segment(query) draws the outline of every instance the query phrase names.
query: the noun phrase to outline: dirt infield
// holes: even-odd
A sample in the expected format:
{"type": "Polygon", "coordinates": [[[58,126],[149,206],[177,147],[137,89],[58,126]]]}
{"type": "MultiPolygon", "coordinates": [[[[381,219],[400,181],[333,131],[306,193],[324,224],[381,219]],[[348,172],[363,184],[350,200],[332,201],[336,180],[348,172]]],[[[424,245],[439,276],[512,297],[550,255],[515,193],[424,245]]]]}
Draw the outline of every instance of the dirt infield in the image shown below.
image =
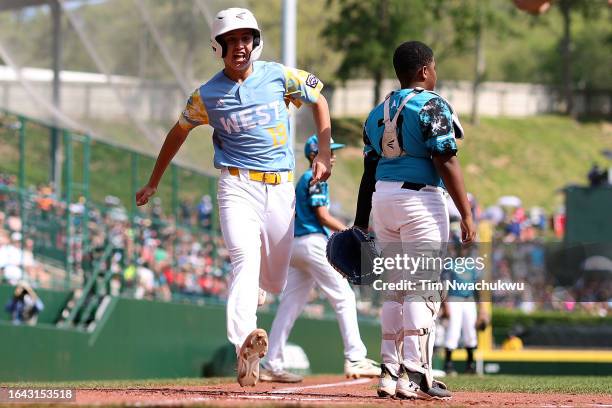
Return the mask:
{"type": "Polygon", "coordinates": [[[482,392],[455,392],[451,401],[405,401],[377,398],[375,390],[376,380],[372,379],[348,380],[340,376],[319,376],[314,378],[308,378],[301,384],[279,384],[261,383],[253,388],[242,388],[234,383],[197,386],[168,386],[160,387],[77,389],[77,401],[78,405],[107,405],[111,404],[143,406],[174,406],[191,405],[214,406],[327,406],[334,405],[357,406],[401,406],[406,404],[424,406],[476,406],[583,407],[612,407],[612,395],[508,393],[482,392]]]}

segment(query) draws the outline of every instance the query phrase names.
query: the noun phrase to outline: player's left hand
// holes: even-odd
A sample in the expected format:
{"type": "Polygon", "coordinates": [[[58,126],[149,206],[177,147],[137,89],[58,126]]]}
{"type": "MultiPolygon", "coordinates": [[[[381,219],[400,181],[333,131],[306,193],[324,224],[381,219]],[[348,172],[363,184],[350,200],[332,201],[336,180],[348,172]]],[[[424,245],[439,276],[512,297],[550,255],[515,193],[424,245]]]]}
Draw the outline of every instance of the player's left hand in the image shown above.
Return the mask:
{"type": "Polygon", "coordinates": [[[462,234],[462,241],[465,245],[474,241],[476,237],[476,229],[473,221],[471,216],[462,218],[460,225],[462,234]]]}
{"type": "Polygon", "coordinates": [[[481,303],[478,312],[477,320],[476,324],[476,328],[479,332],[480,331],[484,330],[490,323],[490,318],[487,310],[484,306],[484,303],[481,303]]]}
{"type": "Polygon", "coordinates": [[[312,166],[313,176],[310,184],[313,185],[321,181],[326,181],[330,177],[331,173],[331,154],[324,154],[323,152],[319,152],[315,158],[314,158],[312,166]]]}

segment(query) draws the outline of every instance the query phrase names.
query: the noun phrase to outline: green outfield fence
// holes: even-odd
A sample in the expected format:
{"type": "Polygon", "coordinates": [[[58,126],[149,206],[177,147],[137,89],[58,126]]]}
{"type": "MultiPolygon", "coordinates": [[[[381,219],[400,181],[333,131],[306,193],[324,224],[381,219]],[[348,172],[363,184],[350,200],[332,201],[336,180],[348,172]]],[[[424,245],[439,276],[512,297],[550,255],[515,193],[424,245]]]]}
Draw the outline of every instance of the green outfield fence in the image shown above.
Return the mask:
{"type": "MultiPolygon", "coordinates": [[[[18,203],[23,235],[22,244],[29,239],[34,240],[34,254],[50,264],[54,264],[66,271],[65,285],[69,285],[77,261],[73,248],[76,242],[83,251],[91,249],[91,239],[87,229],[90,211],[95,208],[102,208],[109,199],[115,197],[120,202],[133,226],[139,216],[151,208],[137,208],[134,198],[136,191],[144,184],[155,162],[154,156],[96,139],[91,136],[55,126],[44,121],[0,109],[0,174],[14,177],[14,183],[0,183],[0,194],[11,196],[18,203]],[[39,202],[42,198],[51,198],[56,204],[52,211],[40,211],[39,202]],[[53,184],[52,171],[57,165],[62,169],[60,177],[53,184]],[[52,155],[54,143],[59,140],[60,148],[58,154],[52,155]],[[54,188],[48,197],[40,193],[54,188]],[[73,206],[81,206],[83,210],[73,211],[73,206]]],[[[181,203],[186,202],[194,209],[201,196],[207,195],[211,197],[213,212],[210,219],[209,232],[214,235],[218,235],[218,217],[216,212],[216,177],[202,172],[172,163],[164,181],[160,185],[157,195],[166,220],[175,220],[182,228],[194,228],[190,225],[182,225],[181,203]]],[[[9,208],[1,208],[6,214],[9,208]]]]}

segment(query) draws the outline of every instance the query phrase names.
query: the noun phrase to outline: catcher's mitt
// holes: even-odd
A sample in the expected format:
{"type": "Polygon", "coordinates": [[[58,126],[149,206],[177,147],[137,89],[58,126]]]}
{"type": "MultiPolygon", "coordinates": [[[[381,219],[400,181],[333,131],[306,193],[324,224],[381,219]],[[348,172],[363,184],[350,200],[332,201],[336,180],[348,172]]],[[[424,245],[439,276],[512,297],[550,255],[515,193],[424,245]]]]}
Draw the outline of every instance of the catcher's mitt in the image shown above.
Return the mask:
{"type": "Polygon", "coordinates": [[[373,272],[373,267],[374,259],[380,256],[375,246],[374,239],[356,227],[352,227],[345,230],[334,233],[328,240],[326,250],[326,255],[329,263],[344,277],[352,284],[357,285],[366,285],[370,284],[375,280],[376,276],[373,272]]]}
{"type": "Polygon", "coordinates": [[[484,331],[487,327],[489,323],[489,320],[487,316],[479,316],[475,324],[475,327],[477,331],[484,331]]]}

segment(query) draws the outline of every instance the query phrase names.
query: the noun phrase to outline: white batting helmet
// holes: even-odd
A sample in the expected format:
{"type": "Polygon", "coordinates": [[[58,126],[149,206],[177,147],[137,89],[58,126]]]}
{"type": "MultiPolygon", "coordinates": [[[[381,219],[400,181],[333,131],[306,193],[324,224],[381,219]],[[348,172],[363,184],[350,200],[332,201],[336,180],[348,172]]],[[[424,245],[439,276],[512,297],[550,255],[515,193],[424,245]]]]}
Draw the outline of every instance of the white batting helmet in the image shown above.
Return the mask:
{"type": "Polygon", "coordinates": [[[212,49],[216,57],[222,58],[226,55],[227,49],[224,42],[221,37],[224,34],[237,29],[253,29],[253,49],[250,55],[249,62],[253,62],[260,57],[263,47],[263,42],[258,24],[254,16],[249,10],[241,8],[230,8],[221,11],[217,14],[213,22],[211,36],[211,43],[212,49]]]}

